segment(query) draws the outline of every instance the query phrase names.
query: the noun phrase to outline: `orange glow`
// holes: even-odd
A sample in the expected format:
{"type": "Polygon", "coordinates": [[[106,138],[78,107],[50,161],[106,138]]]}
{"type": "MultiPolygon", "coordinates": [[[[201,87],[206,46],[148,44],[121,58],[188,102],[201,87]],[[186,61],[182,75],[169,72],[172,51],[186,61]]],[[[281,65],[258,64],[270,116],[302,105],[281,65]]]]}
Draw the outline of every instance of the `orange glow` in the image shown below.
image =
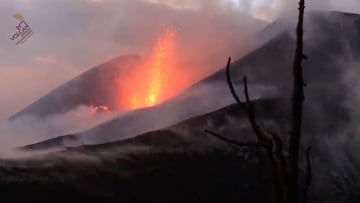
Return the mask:
{"type": "Polygon", "coordinates": [[[128,81],[121,81],[121,95],[118,101],[121,103],[122,109],[134,109],[153,106],[162,102],[180,91],[181,81],[179,77],[178,79],[180,73],[176,65],[175,52],[175,42],[176,34],[174,30],[169,27],[158,39],[153,49],[149,58],[143,62],[142,66],[135,69],[129,74],[128,81]],[[171,81],[167,80],[172,77],[171,81]]]}
{"type": "Polygon", "coordinates": [[[174,52],[174,31],[168,28],[165,33],[159,39],[155,48],[153,58],[151,63],[150,61],[150,66],[153,70],[153,73],[151,75],[151,81],[149,87],[149,91],[145,103],[146,106],[152,106],[156,104],[161,101],[161,97],[164,93],[164,89],[166,84],[166,69],[171,69],[173,64],[173,59],[172,59],[174,52]]]}
{"type": "Polygon", "coordinates": [[[111,109],[107,106],[103,105],[98,105],[100,106],[91,106],[91,113],[94,114],[98,112],[108,111],[111,109]]]}

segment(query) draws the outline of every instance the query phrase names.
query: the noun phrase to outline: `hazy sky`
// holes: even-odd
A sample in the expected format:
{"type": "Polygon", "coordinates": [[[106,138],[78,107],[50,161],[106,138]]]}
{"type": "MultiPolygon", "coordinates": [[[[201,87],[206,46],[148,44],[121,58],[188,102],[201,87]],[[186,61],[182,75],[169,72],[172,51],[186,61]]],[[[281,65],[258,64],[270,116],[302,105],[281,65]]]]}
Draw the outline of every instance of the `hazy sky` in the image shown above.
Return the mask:
{"type": "MultiPolygon", "coordinates": [[[[136,4],[128,0],[0,0],[0,23],[1,27],[0,38],[0,53],[2,57],[0,65],[12,66],[13,65],[22,65],[55,64],[61,62],[71,63],[65,65],[72,65],[85,67],[97,62],[100,62],[119,54],[119,50],[132,50],[131,44],[127,44],[113,43],[114,32],[119,33],[114,26],[115,23],[120,24],[127,20],[137,16],[134,13],[142,11],[134,9],[136,4]],[[10,36],[15,32],[14,28],[17,21],[11,17],[17,12],[23,13],[35,32],[34,36],[24,46],[14,46],[13,41],[9,40],[10,36]],[[129,11],[129,7],[135,10],[129,11]]],[[[189,8],[196,9],[209,7],[214,5],[226,7],[231,9],[249,13],[254,16],[264,19],[273,19],[284,8],[292,9],[296,8],[296,0],[142,0],[144,2],[153,2],[177,8],[189,8]]],[[[331,4],[333,8],[357,12],[360,10],[360,0],[313,0],[307,2],[313,7],[320,4],[326,8],[331,4]]],[[[137,20],[131,19],[132,23],[137,20]]],[[[137,2],[141,0],[131,0],[137,2]]]]}

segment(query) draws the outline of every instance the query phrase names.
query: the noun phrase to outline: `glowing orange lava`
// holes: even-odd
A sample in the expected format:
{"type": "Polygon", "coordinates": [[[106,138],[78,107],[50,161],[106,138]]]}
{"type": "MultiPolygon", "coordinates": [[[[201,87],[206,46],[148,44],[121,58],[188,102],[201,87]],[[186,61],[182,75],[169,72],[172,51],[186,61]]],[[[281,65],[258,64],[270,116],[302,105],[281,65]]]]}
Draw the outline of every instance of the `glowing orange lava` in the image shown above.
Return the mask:
{"type": "Polygon", "coordinates": [[[91,114],[94,114],[98,112],[103,112],[108,111],[111,109],[107,106],[103,105],[98,105],[100,106],[91,106],[91,114]]]}
{"type": "Polygon", "coordinates": [[[172,68],[172,60],[174,49],[174,31],[168,28],[165,33],[159,39],[155,48],[152,63],[149,63],[153,70],[151,81],[149,87],[149,91],[146,100],[146,106],[152,106],[160,102],[160,98],[164,92],[164,87],[166,84],[166,68],[172,68]]]}
{"type": "Polygon", "coordinates": [[[176,93],[175,83],[167,81],[169,77],[176,77],[175,47],[175,30],[168,28],[159,38],[156,43],[148,60],[146,60],[142,66],[129,75],[130,80],[126,82],[130,83],[125,92],[126,95],[122,95],[120,99],[124,109],[134,109],[152,106],[160,103],[171,96],[170,91],[176,93]],[[130,100],[129,102],[124,101],[124,97],[130,100]]]}

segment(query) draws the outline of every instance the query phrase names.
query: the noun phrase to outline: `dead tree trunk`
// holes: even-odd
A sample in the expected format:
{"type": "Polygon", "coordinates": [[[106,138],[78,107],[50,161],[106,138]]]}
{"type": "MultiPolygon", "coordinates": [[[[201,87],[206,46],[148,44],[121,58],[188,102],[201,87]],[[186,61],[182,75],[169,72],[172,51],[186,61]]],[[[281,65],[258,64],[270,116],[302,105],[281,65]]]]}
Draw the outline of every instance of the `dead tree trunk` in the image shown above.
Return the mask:
{"type": "Polygon", "coordinates": [[[307,58],[303,53],[303,22],[305,6],[305,0],[300,0],[299,5],[299,14],[298,23],[296,31],[297,40],[296,41],[296,45],[295,56],[293,66],[293,87],[292,104],[291,127],[290,132],[289,155],[289,198],[291,203],[297,203],[299,198],[299,159],[300,139],[301,141],[302,116],[304,97],[304,88],[305,84],[303,80],[302,71],[302,60],[307,58]]]}
{"type": "MultiPolygon", "coordinates": [[[[290,137],[288,162],[286,161],[285,154],[283,150],[283,143],[279,136],[275,133],[263,131],[257,123],[254,109],[249,96],[246,77],[244,77],[244,90],[246,101],[246,103],[242,103],[236,92],[230,76],[230,65],[231,61],[230,57],[227,66],[227,81],[232,94],[239,105],[247,115],[250,124],[257,138],[257,142],[238,142],[224,137],[210,130],[204,130],[209,134],[214,136],[228,143],[234,144],[240,147],[257,147],[264,148],[268,157],[273,175],[273,183],[272,187],[273,191],[273,203],[299,203],[299,155],[301,135],[303,103],[305,99],[304,94],[304,88],[305,84],[303,80],[302,71],[302,60],[307,58],[303,53],[303,28],[305,4],[305,0],[300,0],[299,5],[299,17],[296,32],[297,38],[296,43],[295,56],[293,64],[293,92],[292,99],[291,128],[289,132],[290,137]]],[[[309,175],[307,179],[304,195],[306,195],[311,181],[311,166],[308,158],[308,171],[309,175]]],[[[309,158],[309,152],[306,153],[309,158]]]]}

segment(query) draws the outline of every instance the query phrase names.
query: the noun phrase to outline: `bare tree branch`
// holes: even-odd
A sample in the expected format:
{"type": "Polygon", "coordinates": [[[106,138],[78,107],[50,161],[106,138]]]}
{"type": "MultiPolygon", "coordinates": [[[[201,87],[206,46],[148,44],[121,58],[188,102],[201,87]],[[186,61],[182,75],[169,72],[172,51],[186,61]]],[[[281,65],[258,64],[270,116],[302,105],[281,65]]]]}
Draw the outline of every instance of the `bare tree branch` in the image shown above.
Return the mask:
{"type": "MultiPolygon", "coordinates": [[[[286,162],[285,161],[281,162],[284,158],[282,153],[280,158],[278,153],[273,153],[274,143],[271,137],[266,135],[260,128],[257,124],[253,105],[250,100],[246,75],[243,80],[244,86],[244,92],[247,106],[242,103],[235,90],[231,78],[230,70],[231,58],[229,58],[226,69],[227,81],[232,94],[234,98],[242,109],[246,112],[248,119],[257,138],[259,143],[264,143],[267,147],[265,148],[272,172],[273,180],[273,203],[284,202],[284,196],[288,196],[284,193],[287,193],[285,184],[287,184],[286,180],[284,184],[280,182],[280,176],[286,177],[288,176],[283,172],[286,171],[286,166],[281,164],[286,162]],[[280,167],[279,165],[277,160],[281,161],[280,162],[280,167]]],[[[275,149],[282,149],[282,143],[279,137],[279,141],[275,142],[280,147],[275,147],[275,149]]],[[[274,135],[271,136],[274,137],[274,135]]]]}
{"type": "Polygon", "coordinates": [[[287,171],[287,164],[283,147],[283,143],[279,136],[274,132],[269,132],[272,138],[274,145],[274,156],[277,162],[277,170],[279,171],[279,175],[278,177],[281,182],[282,186],[280,193],[281,193],[281,201],[284,202],[288,202],[288,193],[289,179],[287,171]]]}
{"type": "Polygon", "coordinates": [[[229,57],[228,62],[226,68],[226,76],[229,88],[231,92],[231,93],[239,106],[247,113],[248,113],[248,109],[241,101],[237,94],[233,84],[231,80],[230,66],[231,64],[231,57],[229,57]]]}
{"type": "Polygon", "coordinates": [[[208,130],[203,130],[207,133],[225,142],[241,147],[265,147],[263,148],[269,147],[265,144],[256,142],[246,141],[248,142],[242,142],[230,139],[227,138],[215,132],[208,130]]]}
{"type": "Polygon", "coordinates": [[[242,103],[240,99],[235,90],[233,83],[232,84],[230,69],[231,59],[229,56],[229,58],[226,69],[227,81],[229,87],[234,98],[237,102],[240,107],[244,110],[247,115],[249,121],[251,125],[253,130],[259,141],[271,143],[271,139],[268,137],[261,131],[259,126],[257,125],[255,115],[252,104],[251,105],[250,97],[248,91],[247,80],[245,76],[244,79],[244,90],[246,101],[247,106],[242,103]]]}
{"type": "Polygon", "coordinates": [[[312,171],[311,154],[311,147],[308,147],[306,151],[306,155],[307,169],[307,174],[305,182],[304,192],[303,193],[304,203],[307,203],[308,199],[308,192],[311,184],[312,178],[312,171]]]}
{"type": "Polygon", "coordinates": [[[248,109],[250,113],[253,113],[254,109],[252,103],[250,102],[250,98],[248,90],[247,79],[247,78],[245,75],[243,79],[244,85],[244,92],[248,109]]]}
{"type": "Polygon", "coordinates": [[[302,60],[306,58],[303,52],[303,22],[305,6],[305,0],[299,0],[299,14],[298,23],[296,31],[297,38],[296,45],[295,55],[293,65],[293,89],[292,104],[291,127],[290,132],[289,155],[289,195],[291,203],[297,203],[299,197],[298,190],[299,186],[298,182],[299,176],[299,153],[301,133],[302,119],[302,114],[304,98],[304,83],[302,73],[302,60]]]}

